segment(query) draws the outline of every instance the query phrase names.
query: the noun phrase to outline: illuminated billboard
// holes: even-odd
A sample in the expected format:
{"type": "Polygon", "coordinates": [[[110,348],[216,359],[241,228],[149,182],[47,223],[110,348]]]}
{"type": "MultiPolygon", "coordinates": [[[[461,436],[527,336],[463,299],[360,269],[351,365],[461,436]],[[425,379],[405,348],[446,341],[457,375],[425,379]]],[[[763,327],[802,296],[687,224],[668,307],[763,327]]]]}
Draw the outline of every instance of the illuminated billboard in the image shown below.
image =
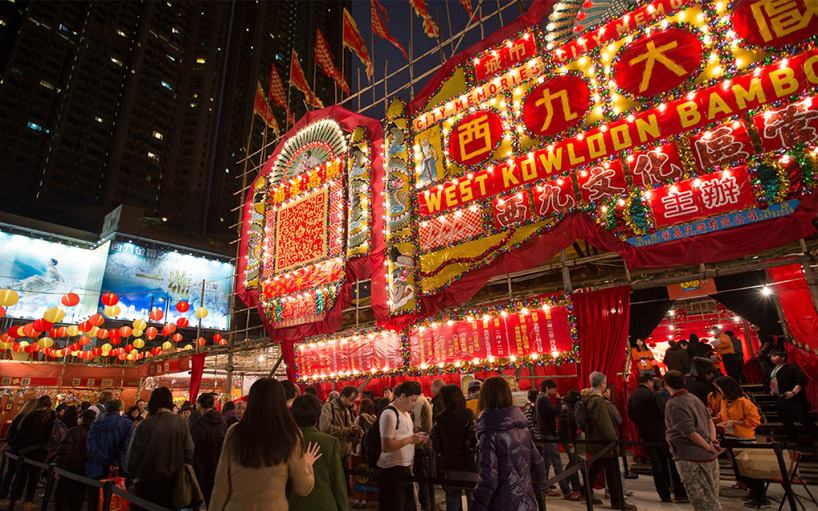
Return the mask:
{"type": "Polygon", "coordinates": [[[78,306],[66,309],[65,322],[73,322],[94,313],[96,309],[109,243],[105,243],[95,249],[80,248],[14,234],[0,233],[0,253],[4,254],[0,260],[0,288],[16,290],[20,297],[19,302],[8,308],[7,315],[12,318],[33,319],[41,318],[44,310],[60,304],[60,299],[65,293],[74,292],[81,298],[78,306]]]}
{"type": "MultiPolygon", "coordinates": [[[[225,330],[229,329],[229,298],[233,273],[231,264],[224,262],[141,245],[125,241],[113,241],[111,246],[102,284],[102,293],[115,293],[119,298],[119,305],[122,311],[117,319],[147,319],[151,309],[161,309],[165,314],[163,321],[173,322],[185,316],[193,327],[199,321],[194,314],[195,310],[203,305],[210,313],[202,322],[202,328],[225,330]],[[180,314],[175,306],[180,300],[190,303],[190,310],[180,314]],[[204,280],[204,301],[202,301],[202,285],[204,280]]],[[[99,311],[105,309],[100,302],[99,311]]]]}

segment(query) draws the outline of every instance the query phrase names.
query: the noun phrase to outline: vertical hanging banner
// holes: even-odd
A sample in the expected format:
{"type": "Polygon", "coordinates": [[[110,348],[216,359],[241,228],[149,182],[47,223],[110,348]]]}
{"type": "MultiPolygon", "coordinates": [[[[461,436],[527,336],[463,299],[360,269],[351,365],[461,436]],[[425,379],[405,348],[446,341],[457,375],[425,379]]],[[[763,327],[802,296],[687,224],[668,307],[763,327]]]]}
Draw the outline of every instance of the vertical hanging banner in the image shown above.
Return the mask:
{"type": "Polygon", "coordinates": [[[358,56],[359,60],[365,65],[367,78],[371,81],[374,68],[366,45],[352,16],[346,8],[344,8],[343,27],[343,45],[350,49],[354,53],[358,56]]]}
{"type": "Polygon", "coordinates": [[[324,37],[320,29],[316,29],[316,34],[315,53],[316,63],[321,66],[324,73],[335,81],[336,85],[349,95],[351,91],[347,83],[345,78],[337,68],[334,63],[334,58],[324,37]]]}
{"type": "Polygon", "coordinates": [[[323,108],[323,104],[319,98],[314,94],[309,85],[303,71],[297,54],[293,48],[291,55],[290,78],[290,83],[305,95],[308,105],[318,108],[323,108]]]}
{"type": "Polygon", "coordinates": [[[254,104],[254,112],[260,115],[267,126],[271,128],[275,133],[277,137],[280,133],[278,125],[274,115],[266,99],[260,82],[257,83],[257,89],[254,104]]]}

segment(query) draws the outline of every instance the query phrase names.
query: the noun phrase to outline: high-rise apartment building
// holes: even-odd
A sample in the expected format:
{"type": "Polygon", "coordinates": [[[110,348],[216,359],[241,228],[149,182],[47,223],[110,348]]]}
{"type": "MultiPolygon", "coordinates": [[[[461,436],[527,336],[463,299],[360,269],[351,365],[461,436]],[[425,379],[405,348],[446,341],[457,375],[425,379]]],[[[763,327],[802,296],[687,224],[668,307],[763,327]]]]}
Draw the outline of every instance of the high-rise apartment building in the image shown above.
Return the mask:
{"type": "MultiPolygon", "coordinates": [[[[314,29],[321,27],[340,66],[342,9],[350,0],[249,2],[143,1],[113,2],[85,1],[0,2],[0,210],[96,231],[106,213],[121,203],[144,209],[146,221],[160,228],[227,241],[234,218],[237,163],[243,156],[250,130],[257,80],[267,91],[273,61],[287,86],[290,48],[297,50],[309,80],[315,75],[317,93],[327,105],[336,98],[332,80],[313,70],[314,29]]],[[[299,92],[293,89],[291,106],[297,117],[306,111],[299,92]]],[[[250,152],[261,145],[262,122],[256,121],[250,152]]],[[[273,106],[283,130],[286,121],[283,110],[273,106]]]]}

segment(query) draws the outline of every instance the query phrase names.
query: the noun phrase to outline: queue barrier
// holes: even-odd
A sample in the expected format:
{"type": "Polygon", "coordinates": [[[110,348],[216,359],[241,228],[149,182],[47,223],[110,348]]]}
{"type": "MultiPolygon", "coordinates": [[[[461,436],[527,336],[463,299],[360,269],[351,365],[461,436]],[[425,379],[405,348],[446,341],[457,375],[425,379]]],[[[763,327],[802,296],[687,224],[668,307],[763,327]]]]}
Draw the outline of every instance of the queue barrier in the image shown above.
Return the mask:
{"type": "MultiPolygon", "coordinates": [[[[20,477],[23,464],[29,464],[45,471],[46,485],[40,511],[47,511],[56,481],[55,474],[76,481],[90,487],[102,489],[102,511],[110,511],[111,498],[115,494],[127,501],[130,505],[137,506],[145,511],[173,511],[124,491],[114,485],[114,481],[101,481],[85,477],[65,470],[54,465],[27,459],[23,453],[18,455],[4,450],[0,464],[0,474],[4,474],[8,458],[17,462],[15,478],[20,477]]],[[[14,511],[16,503],[13,499],[14,491],[12,486],[10,497],[10,504],[7,511],[14,511]]]]}

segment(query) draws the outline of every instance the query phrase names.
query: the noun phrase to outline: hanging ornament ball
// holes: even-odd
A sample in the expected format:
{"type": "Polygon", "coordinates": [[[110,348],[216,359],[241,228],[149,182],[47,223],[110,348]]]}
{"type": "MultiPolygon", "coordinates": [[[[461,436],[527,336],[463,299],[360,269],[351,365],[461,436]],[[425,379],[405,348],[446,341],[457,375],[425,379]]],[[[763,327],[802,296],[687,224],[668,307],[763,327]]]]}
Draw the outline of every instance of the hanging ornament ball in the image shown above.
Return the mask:
{"type": "Polygon", "coordinates": [[[177,319],[176,323],[178,327],[183,328],[187,327],[189,324],[189,322],[187,318],[181,317],[182,318],[177,319]]]}
{"type": "Polygon", "coordinates": [[[33,322],[34,329],[38,332],[44,332],[49,330],[54,327],[53,322],[50,322],[43,318],[39,318],[33,322]]]}
{"type": "Polygon", "coordinates": [[[135,348],[136,347],[132,344],[129,344],[124,347],[125,351],[129,353],[133,351],[135,348]]]}
{"type": "Polygon", "coordinates": [[[162,345],[162,350],[163,350],[167,351],[172,349],[173,348],[173,344],[169,341],[165,341],[162,345]]]}
{"type": "Polygon", "coordinates": [[[98,327],[102,325],[104,323],[105,319],[101,314],[94,314],[89,318],[89,322],[94,326],[98,327]]]}
{"type": "Polygon", "coordinates": [[[181,301],[177,303],[175,307],[178,312],[183,313],[187,312],[190,308],[190,304],[186,301],[181,301]]]}
{"type": "Polygon", "coordinates": [[[138,320],[133,321],[132,326],[134,330],[138,330],[140,331],[145,329],[147,325],[145,321],[141,319],[136,319],[138,320]]]}
{"type": "Polygon", "coordinates": [[[146,329],[145,332],[146,338],[149,340],[153,340],[158,334],[158,329],[152,326],[146,329]]]}
{"type": "Polygon", "coordinates": [[[102,303],[106,306],[112,306],[116,305],[119,301],[119,299],[117,295],[113,293],[105,293],[101,298],[102,303]]]}
{"type": "Polygon", "coordinates": [[[2,289],[0,292],[0,305],[6,307],[10,307],[16,304],[19,300],[19,295],[14,290],[6,289],[2,289]]]}
{"type": "Polygon", "coordinates": [[[124,361],[127,359],[127,354],[125,353],[120,353],[117,357],[119,360],[124,361]]]}
{"type": "Polygon", "coordinates": [[[207,342],[205,338],[204,337],[200,337],[197,342],[198,342],[199,347],[203,347],[205,346],[207,342]]]}
{"type": "Polygon", "coordinates": [[[106,329],[99,328],[101,329],[98,329],[96,337],[99,339],[107,339],[109,336],[109,331],[106,329]]]}
{"type": "Polygon", "coordinates": [[[161,347],[157,346],[151,349],[151,353],[154,355],[158,355],[161,353],[162,349],[161,347]]]}
{"type": "Polygon", "coordinates": [[[219,334],[214,334],[213,337],[213,342],[217,344],[219,344],[222,339],[222,336],[219,334]]]}
{"type": "Polygon", "coordinates": [[[143,339],[139,338],[138,338],[133,341],[133,346],[140,349],[144,347],[145,346],[145,342],[143,339]]]}
{"type": "Polygon", "coordinates": [[[183,337],[181,333],[177,333],[172,336],[172,340],[177,343],[182,341],[183,339],[183,337]]]}
{"type": "Polygon", "coordinates": [[[227,344],[227,340],[222,338],[218,342],[219,345],[225,345],[227,344]]]}
{"type": "Polygon", "coordinates": [[[133,331],[132,328],[131,328],[127,326],[124,326],[119,329],[119,333],[121,337],[130,337],[133,331]]]}
{"type": "Polygon", "coordinates": [[[64,306],[71,307],[75,306],[79,304],[80,300],[79,296],[74,293],[70,292],[62,296],[61,302],[64,306]]]}
{"type": "Polygon", "coordinates": [[[96,348],[92,350],[94,356],[100,356],[103,354],[103,350],[100,348],[96,348]]]}
{"type": "Polygon", "coordinates": [[[171,335],[175,332],[176,328],[175,324],[170,323],[166,323],[163,328],[162,331],[162,335],[167,337],[171,335]]]}
{"type": "Polygon", "coordinates": [[[206,308],[202,307],[196,309],[195,314],[197,318],[202,319],[203,319],[208,316],[209,312],[206,308]]]}
{"type": "Polygon", "coordinates": [[[162,320],[164,316],[164,314],[161,309],[155,308],[150,312],[149,316],[152,321],[157,321],[157,322],[162,320]]]}
{"type": "Polygon", "coordinates": [[[53,307],[46,310],[43,315],[43,318],[52,324],[60,322],[65,316],[65,311],[57,307],[53,307]]]}

